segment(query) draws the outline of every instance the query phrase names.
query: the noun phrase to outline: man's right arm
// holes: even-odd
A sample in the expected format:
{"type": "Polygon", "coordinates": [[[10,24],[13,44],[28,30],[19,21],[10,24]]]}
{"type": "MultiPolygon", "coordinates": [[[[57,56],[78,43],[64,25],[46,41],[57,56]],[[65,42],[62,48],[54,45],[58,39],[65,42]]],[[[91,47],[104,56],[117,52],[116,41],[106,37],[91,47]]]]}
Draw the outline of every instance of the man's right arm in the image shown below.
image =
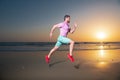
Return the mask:
{"type": "Polygon", "coordinates": [[[52,38],[54,30],[58,27],[58,24],[54,25],[50,31],[50,40],[52,38]]]}

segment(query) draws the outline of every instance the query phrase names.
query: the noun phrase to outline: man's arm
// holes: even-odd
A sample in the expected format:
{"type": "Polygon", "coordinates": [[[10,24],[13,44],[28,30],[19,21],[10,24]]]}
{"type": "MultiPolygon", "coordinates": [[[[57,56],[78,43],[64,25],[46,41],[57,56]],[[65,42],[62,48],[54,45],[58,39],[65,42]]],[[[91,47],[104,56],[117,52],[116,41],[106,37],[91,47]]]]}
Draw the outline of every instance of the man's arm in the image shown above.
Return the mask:
{"type": "Polygon", "coordinates": [[[58,27],[58,24],[54,25],[50,31],[50,41],[53,35],[54,30],[58,27]]]}
{"type": "Polygon", "coordinates": [[[70,31],[70,33],[74,33],[77,27],[77,26],[76,22],[73,27],[70,31]]]}

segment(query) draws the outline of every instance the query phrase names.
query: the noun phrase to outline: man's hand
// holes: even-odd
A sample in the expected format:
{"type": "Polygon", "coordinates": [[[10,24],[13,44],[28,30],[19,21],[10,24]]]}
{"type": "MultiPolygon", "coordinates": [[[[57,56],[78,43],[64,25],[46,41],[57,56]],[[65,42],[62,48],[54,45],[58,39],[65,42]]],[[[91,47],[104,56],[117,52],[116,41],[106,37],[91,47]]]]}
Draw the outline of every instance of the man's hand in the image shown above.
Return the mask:
{"type": "Polygon", "coordinates": [[[76,27],[77,29],[77,25],[78,26],[76,22],[74,24],[75,29],[76,27]]]}
{"type": "Polygon", "coordinates": [[[77,23],[74,23],[74,25],[72,29],[71,28],[70,33],[74,33],[74,31],[75,31],[77,27],[77,23]]]}

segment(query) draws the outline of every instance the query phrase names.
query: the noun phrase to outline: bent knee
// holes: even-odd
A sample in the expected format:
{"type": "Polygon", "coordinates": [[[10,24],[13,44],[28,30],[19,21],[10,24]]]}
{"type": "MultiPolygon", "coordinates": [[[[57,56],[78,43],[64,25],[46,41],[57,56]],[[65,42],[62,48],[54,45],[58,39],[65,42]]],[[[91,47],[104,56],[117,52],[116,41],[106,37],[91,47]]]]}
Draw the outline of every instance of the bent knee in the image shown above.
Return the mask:
{"type": "Polygon", "coordinates": [[[69,43],[73,44],[76,42],[72,41],[69,43]]]}

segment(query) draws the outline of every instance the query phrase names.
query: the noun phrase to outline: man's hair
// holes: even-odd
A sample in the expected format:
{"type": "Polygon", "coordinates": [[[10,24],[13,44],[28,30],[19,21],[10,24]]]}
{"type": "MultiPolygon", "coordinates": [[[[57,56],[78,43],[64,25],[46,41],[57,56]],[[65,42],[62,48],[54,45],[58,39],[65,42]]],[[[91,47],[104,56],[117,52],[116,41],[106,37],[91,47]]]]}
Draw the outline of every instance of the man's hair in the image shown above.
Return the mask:
{"type": "Polygon", "coordinates": [[[71,16],[69,15],[65,15],[64,18],[64,20],[69,17],[71,16]]]}

